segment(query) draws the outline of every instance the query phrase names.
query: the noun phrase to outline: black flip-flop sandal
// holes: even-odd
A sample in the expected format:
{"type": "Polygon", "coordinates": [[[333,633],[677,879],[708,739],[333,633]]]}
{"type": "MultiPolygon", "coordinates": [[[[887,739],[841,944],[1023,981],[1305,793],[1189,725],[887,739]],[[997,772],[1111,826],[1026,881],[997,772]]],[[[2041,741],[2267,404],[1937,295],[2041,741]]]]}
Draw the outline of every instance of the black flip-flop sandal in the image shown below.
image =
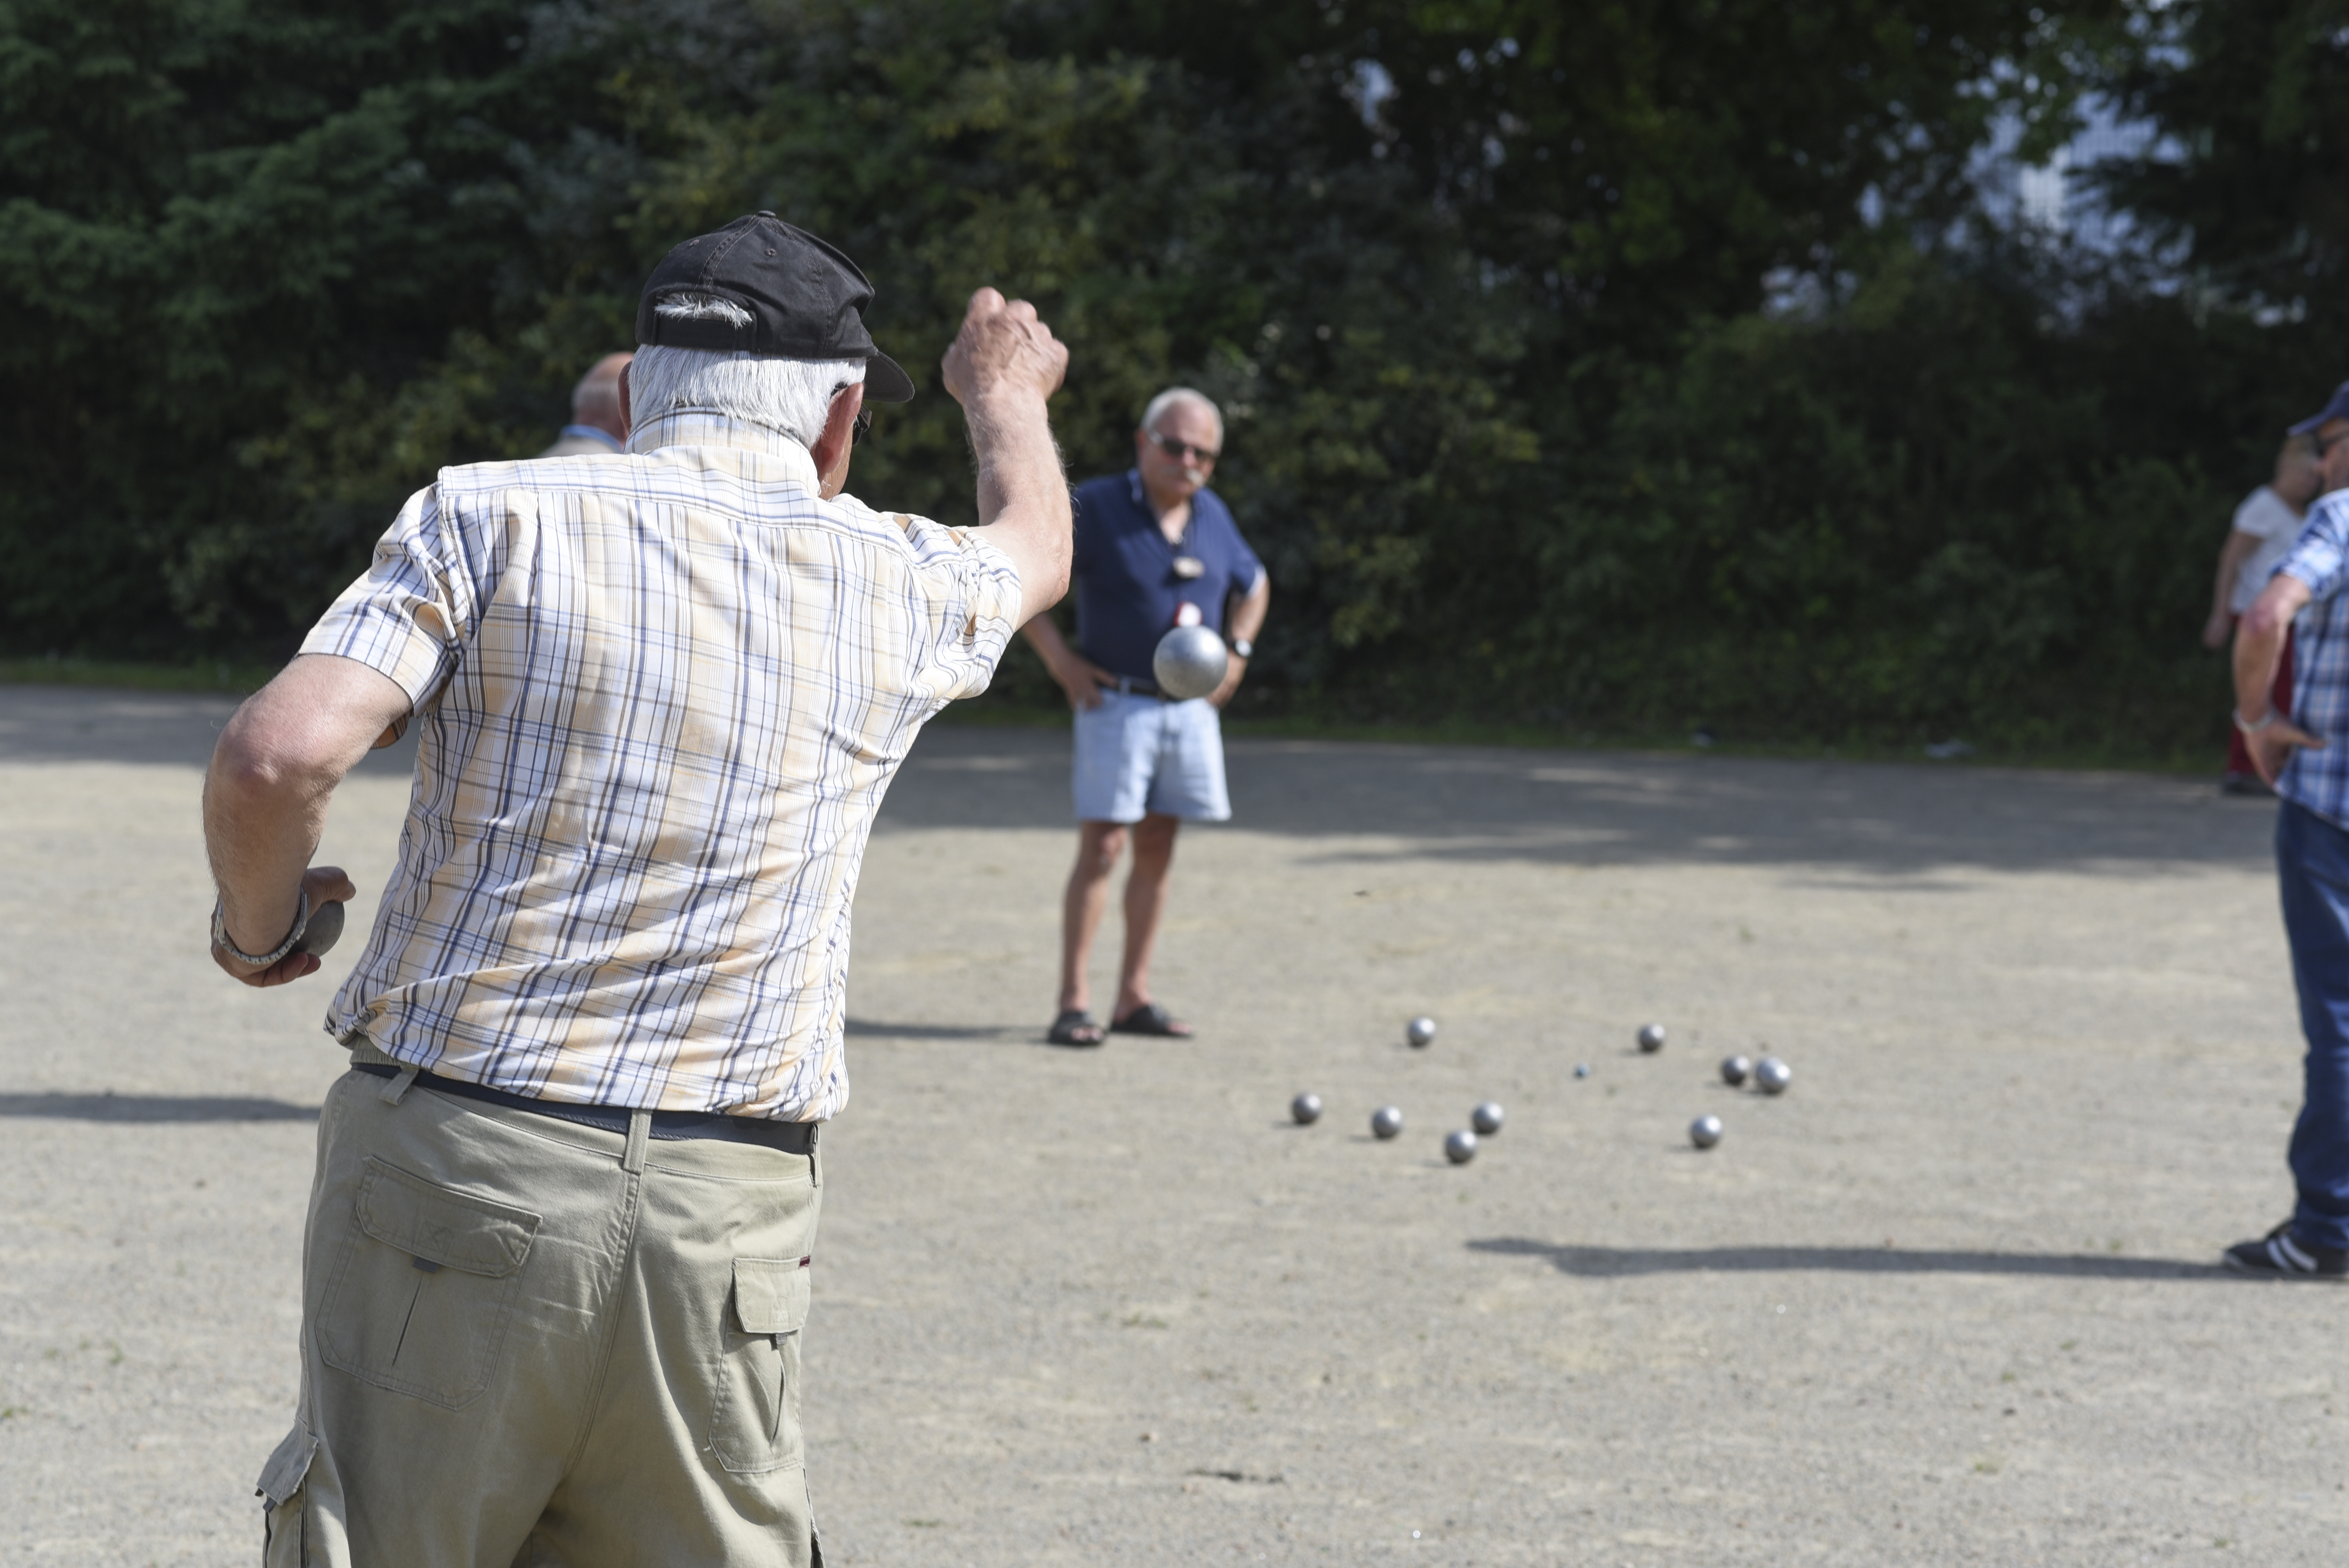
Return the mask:
{"type": "Polygon", "coordinates": [[[1089,1013],[1081,1009],[1067,1009],[1059,1014],[1048,1034],[1048,1043],[1059,1046],[1085,1047],[1102,1046],[1105,1037],[1104,1032],[1091,1017],[1089,1013]]]}
{"type": "Polygon", "coordinates": [[[1136,1008],[1122,1017],[1114,1017],[1110,1026],[1111,1032],[1177,1038],[1191,1037],[1193,1031],[1189,1026],[1174,1020],[1163,1006],[1152,1002],[1136,1008]]]}

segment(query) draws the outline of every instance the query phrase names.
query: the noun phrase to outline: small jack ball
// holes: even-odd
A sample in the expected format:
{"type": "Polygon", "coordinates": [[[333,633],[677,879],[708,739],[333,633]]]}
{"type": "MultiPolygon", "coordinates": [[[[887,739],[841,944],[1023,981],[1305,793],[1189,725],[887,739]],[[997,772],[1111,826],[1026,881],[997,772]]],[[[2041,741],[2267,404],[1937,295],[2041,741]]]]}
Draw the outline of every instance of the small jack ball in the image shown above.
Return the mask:
{"type": "Polygon", "coordinates": [[[1574,1069],[1574,1076],[1578,1078],[1587,1078],[1590,1073],[1590,1069],[1588,1064],[1578,1064],[1574,1069]]]}
{"type": "Polygon", "coordinates": [[[1471,1118],[1472,1126],[1477,1134],[1487,1136],[1499,1132],[1503,1125],[1506,1114],[1504,1108],[1496,1102],[1487,1101],[1474,1107],[1471,1118]]]}
{"type": "Polygon", "coordinates": [[[1389,1106],[1378,1109],[1371,1117],[1371,1125],[1374,1136],[1381,1140],[1392,1140],[1400,1134],[1403,1129],[1403,1115],[1398,1107],[1389,1106]]]}
{"type": "Polygon", "coordinates": [[[1717,1116],[1705,1115],[1698,1118],[1690,1124],[1689,1136],[1692,1144],[1699,1150],[1708,1150],[1715,1146],[1722,1139],[1723,1132],[1723,1123],[1717,1116]]]}
{"type": "Polygon", "coordinates": [[[1791,1069],[1784,1061],[1774,1057],[1764,1057],[1754,1067],[1754,1082],[1764,1093],[1774,1096],[1785,1092],[1791,1083],[1791,1069]]]}
{"type": "Polygon", "coordinates": [[[1431,1044],[1436,1034],[1436,1025],[1433,1018],[1423,1016],[1411,1020],[1407,1026],[1406,1036],[1409,1045],[1415,1048],[1423,1048],[1431,1044]]]}
{"type": "Polygon", "coordinates": [[[1638,1032],[1637,1040],[1639,1047],[1642,1052],[1651,1054],[1661,1050],[1666,1042],[1667,1034],[1663,1026],[1657,1024],[1650,1024],[1642,1026],[1638,1032]]]}
{"type": "Polygon", "coordinates": [[[1743,1087],[1754,1071],[1754,1064],[1750,1058],[1743,1055],[1733,1055],[1723,1060],[1720,1069],[1723,1081],[1733,1087],[1743,1087]]]}
{"type": "Polygon", "coordinates": [[[1323,1103],[1318,1095],[1308,1092],[1297,1095],[1291,1102],[1290,1109],[1293,1119],[1299,1125],[1309,1125],[1318,1120],[1323,1112],[1323,1103]]]}
{"type": "Polygon", "coordinates": [[[1454,1131],[1446,1138],[1444,1148],[1447,1159],[1455,1165],[1468,1163],[1477,1153],[1478,1139],[1475,1132],[1464,1129],[1454,1131]]]}

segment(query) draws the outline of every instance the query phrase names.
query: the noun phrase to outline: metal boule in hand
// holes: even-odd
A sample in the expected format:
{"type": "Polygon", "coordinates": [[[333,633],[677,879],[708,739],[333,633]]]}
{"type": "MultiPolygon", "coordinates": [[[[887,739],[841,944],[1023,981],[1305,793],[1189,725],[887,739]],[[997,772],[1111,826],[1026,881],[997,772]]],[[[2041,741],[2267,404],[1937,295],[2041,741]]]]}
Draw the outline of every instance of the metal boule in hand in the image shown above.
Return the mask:
{"type": "Polygon", "coordinates": [[[1228,653],[1220,635],[1203,625],[1175,626],[1162,638],[1154,655],[1153,667],[1155,681],[1162,694],[1180,701],[1211,695],[1223,683],[1228,669],[1228,653]]]}
{"type": "Polygon", "coordinates": [[[295,942],[293,952],[322,956],[334,946],[343,931],[345,923],[345,905],[339,902],[327,902],[320,904],[312,913],[301,935],[295,942]]]}

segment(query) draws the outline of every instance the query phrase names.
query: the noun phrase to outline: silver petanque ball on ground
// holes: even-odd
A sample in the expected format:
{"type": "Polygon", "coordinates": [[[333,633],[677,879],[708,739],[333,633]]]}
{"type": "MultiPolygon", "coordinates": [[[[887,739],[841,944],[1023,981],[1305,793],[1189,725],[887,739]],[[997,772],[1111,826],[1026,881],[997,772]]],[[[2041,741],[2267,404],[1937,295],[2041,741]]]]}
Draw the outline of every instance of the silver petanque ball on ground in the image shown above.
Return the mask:
{"type": "Polygon", "coordinates": [[[1375,1110],[1371,1120],[1371,1128],[1375,1137],[1382,1140],[1392,1140],[1403,1130],[1403,1115],[1398,1107],[1387,1106],[1375,1110]]]}
{"type": "Polygon", "coordinates": [[[1642,1052],[1651,1054],[1660,1051],[1666,1042],[1667,1032],[1663,1026],[1652,1023],[1641,1026],[1638,1032],[1637,1040],[1639,1047],[1642,1052]]]}
{"type": "Polygon", "coordinates": [[[1776,1095],[1785,1092],[1791,1083],[1791,1069],[1782,1059],[1765,1055],[1754,1067],[1754,1075],[1755,1084],[1764,1094],[1776,1095]]]}
{"type": "Polygon", "coordinates": [[[1752,1059],[1743,1055],[1733,1055],[1723,1059],[1720,1070],[1723,1080],[1732,1087],[1742,1087],[1753,1074],[1754,1065],[1752,1059]]]}
{"type": "Polygon", "coordinates": [[[1587,1078],[1589,1075],[1590,1069],[1588,1064],[1577,1064],[1574,1069],[1574,1076],[1578,1078],[1587,1078]]]}
{"type": "Polygon", "coordinates": [[[1221,635],[1202,625],[1174,627],[1161,639],[1154,654],[1153,673],[1161,692],[1180,701],[1211,695],[1225,679],[1228,667],[1228,655],[1221,635]]]}
{"type": "Polygon", "coordinates": [[[1705,1114],[1694,1119],[1690,1125],[1689,1136],[1692,1142],[1698,1150],[1708,1150],[1718,1144],[1723,1135],[1723,1126],[1719,1117],[1705,1114]]]}
{"type": "Polygon", "coordinates": [[[1506,1117],[1505,1109],[1497,1102],[1487,1101],[1479,1104],[1472,1110],[1471,1124],[1476,1134],[1487,1136],[1496,1133],[1501,1130],[1506,1117]]]}
{"type": "Polygon", "coordinates": [[[1479,1139],[1474,1131],[1464,1129],[1450,1133],[1444,1141],[1444,1150],[1448,1160],[1454,1164],[1464,1164],[1474,1159],[1477,1151],[1479,1139]]]}
{"type": "Polygon", "coordinates": [[[1290,1112],[1295,1122],[1300,1125],[1309,1125],[1318,1120],[1323,1112],[1323,1103],[1318,1095],[1309,1092],[1298,1094],[1291,1102],[1290,1112]]]}
{"type": "Polygon", "coordinates": [[[1406,1027],[1407,1043],[1414,1048],[1423,1048],[1431,1044],[1436,1034],[1436,1023],[1432,1017],[1423,1016],[1411,1019],[1406,1027]]]}

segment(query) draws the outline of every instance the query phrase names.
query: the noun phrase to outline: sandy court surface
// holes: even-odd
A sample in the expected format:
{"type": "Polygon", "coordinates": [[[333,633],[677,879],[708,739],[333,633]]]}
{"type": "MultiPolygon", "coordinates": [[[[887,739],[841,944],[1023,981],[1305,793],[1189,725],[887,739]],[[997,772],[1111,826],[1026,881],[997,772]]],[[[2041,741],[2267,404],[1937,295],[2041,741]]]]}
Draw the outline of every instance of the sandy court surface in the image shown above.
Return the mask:
{"type": "MultiPolygon", "coordinates": [[[[2299,1047],[2267,849],[2272,810],[2171,779],[1619,755],[1242,741],[1231,748],[1236,824],[1186,834],[1157,987],[1200,1038],[1048,1049],[1059,886],[1070,855],[1063,736],[941,727],[924,738],[884,810],[859,897],[851,1015],[854,1103],[826,1137],[826,1207],[807,1351],[811,1480],[835,1565],[1431,1561],[1463,1564],[2338,1563],[2349,1501],[2339,1330],[2349,1292],[2231,1281],[2209,1266],[2219,1248],[2282,1217],[2299,1047]],[[1795,1069],[1783,1099],[1723,1087],[1713,1063],[1766,1043],[1795,1069]],[[1473,1165],[1448,1168],[1438,1143],[1487,1097],[1509,1117],[1473,1165]],[[1699,1155],[1682,1130],[1708,1110],[1728,1124],[1722,1147],[1699,1155]],[[1392,1144],[1368,1137],[1370,1110],[1391,1100],[1409,1123],[1392,1144]],[[1401,1025],[1420,1011],[1442,1021],[1431,1050],[1406,1049],[1401,1025]],[[1304,1088],[1330,1107],[1310,1130],[1284,1114],[1304,1088]],[[1631,1047],[1650,1017],[1672,1030],[1657,1057],[1631,1047]]],[[[206,963],[197,773],[227,705],[202,699],[0,687],[0,1561],[242,1563],[258,1555],[253,1476],[291,1418],[300,1217],[319,1101],[341,1056],[316,1028],[326,985],[245,993],[206,963]]],[[[367,919],[406,805],[405,750],[375,758],[339,796],[326,852],[354,871],[367,919]]]]}

